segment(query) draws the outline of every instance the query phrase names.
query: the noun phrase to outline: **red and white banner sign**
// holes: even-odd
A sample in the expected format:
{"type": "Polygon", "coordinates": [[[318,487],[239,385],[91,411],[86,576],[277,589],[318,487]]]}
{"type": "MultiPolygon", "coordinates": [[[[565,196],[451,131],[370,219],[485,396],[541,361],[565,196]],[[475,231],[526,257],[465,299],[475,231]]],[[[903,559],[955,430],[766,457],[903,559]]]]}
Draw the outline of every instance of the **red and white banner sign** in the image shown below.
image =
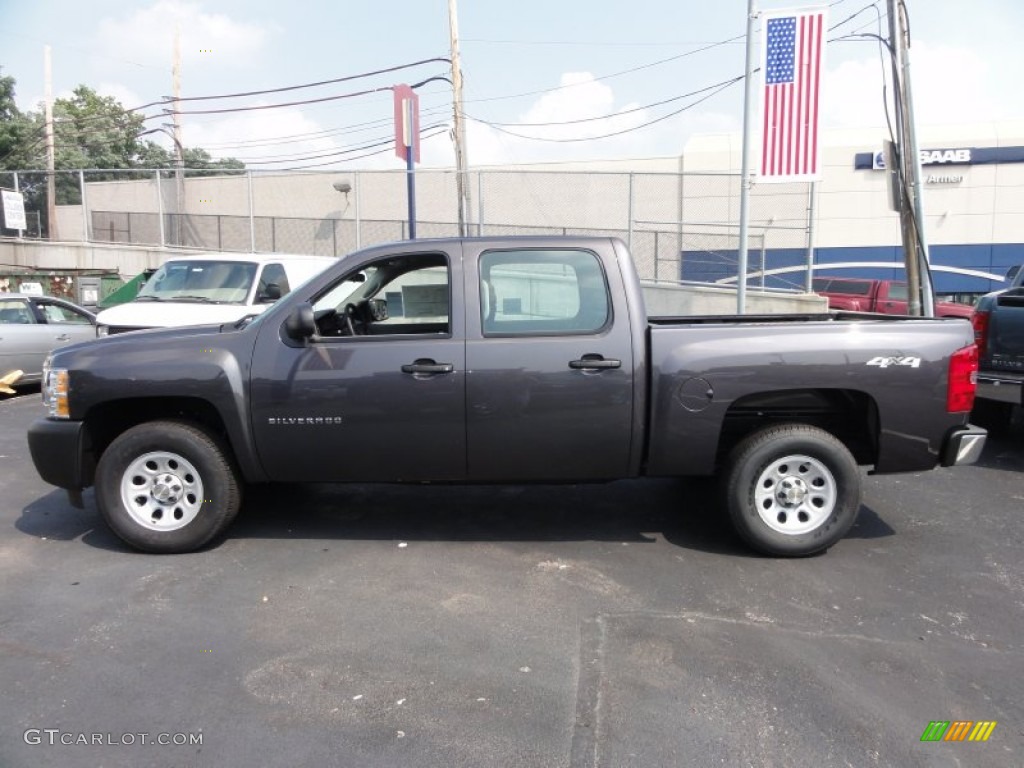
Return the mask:
{"type": "Polygon", "coordinates": [[[820,90],[825,40],[826,13],[823,8],[809,10],[762,13],[762,45],[761,68],[764,80],[762,95],[762,127],[759,178],[761,182],[782,182],[816,180],[821,178],[820,135],[820,90]]]}

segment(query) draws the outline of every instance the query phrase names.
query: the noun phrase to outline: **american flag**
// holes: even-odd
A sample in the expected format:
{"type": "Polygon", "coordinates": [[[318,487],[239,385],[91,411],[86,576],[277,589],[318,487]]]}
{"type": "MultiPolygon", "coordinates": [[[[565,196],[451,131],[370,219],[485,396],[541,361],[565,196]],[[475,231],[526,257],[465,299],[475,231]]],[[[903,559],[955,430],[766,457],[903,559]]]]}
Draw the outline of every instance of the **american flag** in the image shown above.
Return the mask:
{"type": "Polygon", "coordinates": [[[820,179],[819,134],[819,96],[824,44],[825,10],[817,9],[764,16],[763,62],[764,84],[762,107],[763,123],[761,147],[760,181],[786,181],[820,179]]]}

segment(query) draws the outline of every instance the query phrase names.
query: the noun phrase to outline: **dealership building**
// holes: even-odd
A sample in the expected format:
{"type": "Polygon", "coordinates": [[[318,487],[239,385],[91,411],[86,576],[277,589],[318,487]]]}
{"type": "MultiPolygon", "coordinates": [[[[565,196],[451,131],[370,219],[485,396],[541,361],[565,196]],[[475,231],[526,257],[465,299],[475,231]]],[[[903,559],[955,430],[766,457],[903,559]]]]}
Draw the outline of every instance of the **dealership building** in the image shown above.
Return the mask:
{"type": "MultiPolygon", "coordinates": [[[[1024,121],[972,125],[922,126],[918,131],[923,183],[924,234],[928,244],[936,288],[939,293],[978,293],[999,288],[1009,266],[1024,263],[1024,121]]],[[[751,220],[752,237],[763,232],[768,284],[794,284],[784,270],[806,264],[808,252],[796,233],[807,224],[813,232],[815,272],[902,279],[902,253],[899,217],[890,206],[889,174],[884,169],[883,143],[888,136],[884,129],[828,130],[822,135],[823,175],[815,194],[799,185],[753,184],[752,200],[766,197],[751,220]],[[785,204],[784,199],[805,194],[814,215],[802,220],[798,202],[785,204]],[[778,225],[788,227],[789,241],[778,247],[771,228],[778,225]],[[771,198],[777,185],[779,213],[773,220],[771,198]]],[[[738,172],[741,166],[741,136],[735,135],[697,136],[686,145],[682,163],[683,173],[738,172]]],[[[685,253],[681,268],[684,276],[699,276],[701,269],[688,269],[685,253]]],[[[750,242],[752,270],[760,254],[756,242],[750,242]]],[[[718,212],[736,221],[731,211],[718,212]]],[[[714,268],[704,270],[714,280],[714,268]]]]}

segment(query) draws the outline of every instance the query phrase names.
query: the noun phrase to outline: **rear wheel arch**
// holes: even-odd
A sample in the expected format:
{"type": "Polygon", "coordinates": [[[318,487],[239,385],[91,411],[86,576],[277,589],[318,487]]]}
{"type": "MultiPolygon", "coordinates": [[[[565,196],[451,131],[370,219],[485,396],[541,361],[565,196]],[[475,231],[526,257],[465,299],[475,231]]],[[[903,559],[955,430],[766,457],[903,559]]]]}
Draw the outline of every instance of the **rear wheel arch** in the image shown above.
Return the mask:
{"type": "Polygon", "coordinates": [[[860,465],[876,464],[879,455],[880,423],[878,404],[872,396],[859,390],[808,388],[807,389],[775,390],[752,394],[739,398],[730,405],[723,421],[717,452],[717,464],[722,467],[736,446],[752,434],[774,424],[801,424],[818,428],[839,439],[860,465]]]}

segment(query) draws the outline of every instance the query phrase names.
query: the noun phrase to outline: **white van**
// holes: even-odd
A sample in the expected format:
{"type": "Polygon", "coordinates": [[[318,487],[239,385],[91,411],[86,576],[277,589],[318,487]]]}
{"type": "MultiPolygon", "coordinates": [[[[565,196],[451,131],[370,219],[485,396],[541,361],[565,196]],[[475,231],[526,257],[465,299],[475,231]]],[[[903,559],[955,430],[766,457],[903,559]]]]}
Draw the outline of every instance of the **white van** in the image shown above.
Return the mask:
{"type": "Polygon", "coordinates": [[[337,260],[331,257],[306,256],[279,254],[242,254],[208,253],[171,259],[162,265],[143,286],[133,301],[106,309],[97,316],[100,336],[148,328],[232,323],[248,315],[257,314],[301,283],[322,271],[337,260]]]}

